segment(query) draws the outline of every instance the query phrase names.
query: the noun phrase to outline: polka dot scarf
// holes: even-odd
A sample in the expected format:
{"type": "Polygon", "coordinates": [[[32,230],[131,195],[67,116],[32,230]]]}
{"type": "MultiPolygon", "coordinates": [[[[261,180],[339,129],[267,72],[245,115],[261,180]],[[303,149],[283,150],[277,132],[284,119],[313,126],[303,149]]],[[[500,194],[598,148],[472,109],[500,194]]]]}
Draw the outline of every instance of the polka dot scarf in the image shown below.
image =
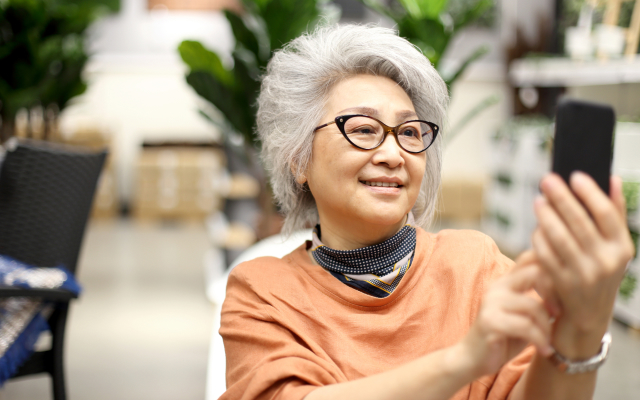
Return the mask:
{"type": "Polygon", "coordinates": [[[412,214],[410,213],[404,226],[394,236],[383,242],[375,245],[353,250],[334,250],[324,245],[320,240],[321,235],[320,226],[316,226],[313,232],[312,247],[311,253],[318,264],[324,268],[339,280],[345,284],[370,295],[381,298],[386,297],[393,292],[411,265],[416,244],[416,233],[415,224],[412,214]]]}

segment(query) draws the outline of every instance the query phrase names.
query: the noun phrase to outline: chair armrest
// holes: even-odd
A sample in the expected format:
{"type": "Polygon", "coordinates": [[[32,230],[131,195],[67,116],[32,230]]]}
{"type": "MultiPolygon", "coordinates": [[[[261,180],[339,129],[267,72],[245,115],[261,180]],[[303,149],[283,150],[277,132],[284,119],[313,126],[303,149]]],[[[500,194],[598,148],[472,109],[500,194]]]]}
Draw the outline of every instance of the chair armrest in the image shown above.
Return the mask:
{"type": "Polygon", "coordinates": [[[5,286],[0,286],[0,298],[15,297],[38,297],[46,300],[61,301],[68,301],[75,298],[79,296],[67,290],[58,289],[54,289],[32,288],[33,289],[5,286]]]}

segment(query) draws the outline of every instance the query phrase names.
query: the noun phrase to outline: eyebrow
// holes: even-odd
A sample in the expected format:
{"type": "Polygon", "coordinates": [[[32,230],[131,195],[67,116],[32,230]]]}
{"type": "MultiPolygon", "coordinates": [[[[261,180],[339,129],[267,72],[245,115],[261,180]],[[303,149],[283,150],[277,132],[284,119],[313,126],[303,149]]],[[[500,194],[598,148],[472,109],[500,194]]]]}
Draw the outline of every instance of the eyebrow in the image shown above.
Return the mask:
{"type": "MultiPolygon", "coordinates": [[[[346,112],[355,112],[361,114],[367,115],[379,119],[380,115],[376,109],[370,107],[366,107],[362,106],[363,107],[353,107],[345,109],[339,112],[339,114],[346,112]]],[[[404,110],[396,113],[396,119],[399,121],[406,121],[411,118],[417,118],[417,114],[413,111],[408,110],[404,110]]]]}

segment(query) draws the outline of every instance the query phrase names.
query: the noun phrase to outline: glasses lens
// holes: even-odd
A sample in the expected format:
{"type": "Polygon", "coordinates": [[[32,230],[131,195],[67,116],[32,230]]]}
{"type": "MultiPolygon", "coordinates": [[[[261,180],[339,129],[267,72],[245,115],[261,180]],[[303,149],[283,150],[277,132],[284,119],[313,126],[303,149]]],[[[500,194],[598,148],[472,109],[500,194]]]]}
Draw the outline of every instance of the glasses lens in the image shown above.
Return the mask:
{"type": "Polygon", "coordinates": [[[419,152],[430,146],[433,141],[435,136],[432,128],[428,123],[417,121],[413,121],[402,125],[398,129],[398,139],[401,145],[405,150],[413,152],[419,152]]]}
{"type": "Polygon", "coordinates": [[[384,131],[383,127],[374,119],[362,116],[356,116],[348,119],[344,124],[344,131],[352,143],[364,149],[368,149],[373,148],[379,144],[382,138],[384,131]]]}

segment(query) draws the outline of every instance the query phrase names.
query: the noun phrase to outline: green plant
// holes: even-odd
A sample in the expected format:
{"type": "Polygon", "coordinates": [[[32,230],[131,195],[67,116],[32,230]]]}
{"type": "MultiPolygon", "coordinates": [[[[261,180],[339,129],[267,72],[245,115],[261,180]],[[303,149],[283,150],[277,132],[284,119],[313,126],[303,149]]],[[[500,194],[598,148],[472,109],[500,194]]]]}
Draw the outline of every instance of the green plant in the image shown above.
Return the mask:
{"type": "MultiPolygon", "coordinates": [[[[225,9],[224,14],[231,27],[236,43],[232,54],[233,66],[225,65],[218,54],[205,48],[202,44],[196,41],[183,41],[178,48],[181,57],[190,69],[185,80],[202,97],[211,103],[225,118],[217,118],[205,112],[200,112],[214,123],[228,124],[232,130],[242,135],[249,146],[259,145],[254,131],[256,110],[256,101],[260,85],[260,75],[275,51],[308,29],[311,29],[319,22],[323,0],[244,0],[242,4],[245,11],[241,14],[225,9]]],[[[222,133],[227,133],[229,127],[225,126],[222,133]]]]}
{"type": "Polygon", "coordinates": [[[624,277],[620,285],[619,290],[620,297],[624,299],[629,299],[632,295],[636,288],[637,284],[637,278],[631,273],[627,272],[624,277]]]}
{"type": "MultiPolygon", "coordinates": [[[[255,102],[258,94],[260,73],[266,66],[273,52],[308,29],[312,29],[318,21],[327,0],[243,0],[244,13],[240,14],[229,10],[223,11],[231,27],[237,43],[232,54],[233,66],[225,65],[220,56],[196,41],[183,41],[178,49],[183,61],[191,68],[186,79],[198,94],[211,103],[223,116],[212,116],[210,112],[200,112],[209,120],[222,126],[225,133],[231,129],[244,137],[246,143],[258,145],[254,130],[256,106],[255,102]]],[[[402,0],[397,4],[389,6],[374,0],[361,0],[364,4],[396,21],[399,34],[418,46],[436,67],[453,36],[461,29],[486,14],[494,4],[492,0],[456,0],[450,14],[447,10],[448,0],[402,0]]],[[[470,64],[487,52],[487,48],[479,47],[445,80],[450,87],[462,74],[470,64]]],[[[482,102],[483,109],[496,103],[496,99],[492,98],[482,102]]],[[[474,116],[482,110],[473,110],[474,116]]]]}
{"type": "Polygon", "coordinates": [[[38,105],[58,111],[62,110],[68,103],[70,99],[86,90],[86,84],[80,75],[89,57],[84,47],[84,33],[92,21],[104,13],[119,10],[119,0],[5,0],[0,2],[0,115],[2,119],[2,134],[0,141],[7,138],[13,134],[13,122],[18,111],[22,108],[30,108],[38,105]]]}
{"type": "MultiPolygon", "coordinates": [[[[453,37],[466,27],[478,23],[486,26],[492,24],[495,8],[495,0],[394,0],[390,1],[378,0],[359,0],[379,13],[395,21],[400,36],[404,37],[419,48],[427,58],[431,61],[435,68],[440,70],[440,62],[453,37]]],[[[447,134],[444,138],[445,147],[470,122],[483,111],[499,102],[498,96],[490,95],[481,101],[464,115],[455,125],[447,129],[447,134]]],[[[440,71],[450,92],[454,83],[459,79],[471,64],[486,54],[489,50],[487,46],[479,46],[460,63],[452,72],[445,75],[440,71]]]]}
{"type": "MultiPolygon", "coordinates": [[[[622,190],[624,195],[627,207],[627,213],[630,214],[637,212],[638,208],[640,192],[640,182],[623,182],[622,190]]],[[[637,286],[637,278],[631,271],[627,271],[623,279],[619,288],[619,294],[623,299],[627,299],[631,297],[637,286]]],[[[629,231],[634,247],[634,259],[637,259],[638,255],[639,233],[637,230],[630,226],[629,231]]]]}
{"type": "Polygon", "coordinates": [[[640,204],[640,182],[623,182],[622,190],[626,201],[627,211],[629,213],[633,213],[637,211],[640,204]]]}
{"type": "MultiPolygon", "coordinates": [[[[429,59],[436,68],[440,67],[440,62],[452,38],[462,29],[473,23],[490,11],[494,5],[494,0],[459,0],[455,1],[443,0],[398,0],[390,3],[379,0],[359,0],[381,14],[391,19],[395,22],[400,35],[408,40],[422,50],[423,54],[429,59]]],[[[464,72],[468,66],[488,52],[488,47],[482,46],[473,51],[449,76],[443,77],[449,88],[464,72]]]]}

